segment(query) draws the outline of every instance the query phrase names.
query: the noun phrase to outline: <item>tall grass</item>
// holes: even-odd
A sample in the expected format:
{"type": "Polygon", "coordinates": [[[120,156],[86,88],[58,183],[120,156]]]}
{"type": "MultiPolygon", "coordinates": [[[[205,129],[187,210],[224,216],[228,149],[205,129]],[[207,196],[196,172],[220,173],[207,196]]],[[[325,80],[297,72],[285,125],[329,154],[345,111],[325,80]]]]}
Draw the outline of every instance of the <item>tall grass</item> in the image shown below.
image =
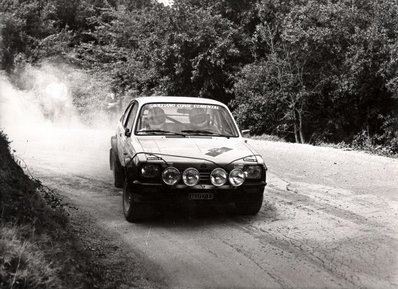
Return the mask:
{"type": "Polygon", "coordinates": [[[21,227],[16,225],[12,226],[3,224],[0,228],[0,288],[62,288],[62,283],[58,276],[59,269],[51,262],[47,260],[44,253],[34,241],[34,235],[27,239],[22,232],[32,231],[32,228],[26,227],[21,227]]]}

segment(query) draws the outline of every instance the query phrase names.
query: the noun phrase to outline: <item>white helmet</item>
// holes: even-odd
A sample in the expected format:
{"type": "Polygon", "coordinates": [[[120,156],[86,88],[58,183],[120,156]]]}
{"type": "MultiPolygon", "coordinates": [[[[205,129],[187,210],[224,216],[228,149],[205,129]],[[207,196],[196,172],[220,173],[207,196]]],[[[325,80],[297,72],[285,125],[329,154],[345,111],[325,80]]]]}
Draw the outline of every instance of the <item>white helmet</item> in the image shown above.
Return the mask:
{"type": "Polygon", "coordinates": [[[166,116],[163,110],[164,109],[162,109],[158,107],[153,107],[148,110],[148,122],[151,130],[152,129],[161,129],[165,123],[166,119],[166,116]]]}
{"type": "Polygon", "coordinates": [[[193,127],[198,128],[203,128],[207,126],[209,121],[209,116],[205,111],[203,108],[194,108],[190,111],[189,116],[189,120],[193,127]]]}

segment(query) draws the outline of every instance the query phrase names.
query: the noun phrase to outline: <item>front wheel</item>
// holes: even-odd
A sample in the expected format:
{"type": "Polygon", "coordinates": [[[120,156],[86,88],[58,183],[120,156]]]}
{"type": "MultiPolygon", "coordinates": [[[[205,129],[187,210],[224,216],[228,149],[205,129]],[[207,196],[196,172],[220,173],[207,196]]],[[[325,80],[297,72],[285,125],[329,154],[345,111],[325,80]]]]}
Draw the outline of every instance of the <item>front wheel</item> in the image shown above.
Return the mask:
{"type": "Polygon", "coordinates": [[[237,210],[237,213],[243,215],[255,215],[258,213],[261,208],[263,201],[263,192],[259,193],[253,194],[248,194],[244,196],[243,196],[236,201],[235,202],[235,206],[237,210]]]}
{"type": "Polygon", "coordinates": [[[123,188],[123,209],[124,215],[127,221],[132,222],[137,222],[145,220],[150,218],[153,214],[153,207],[148,204],[139,202],[139,201],[134,199],[134,196],[131,189],[131,186],[127,180],[125,180],[123,188]]]}

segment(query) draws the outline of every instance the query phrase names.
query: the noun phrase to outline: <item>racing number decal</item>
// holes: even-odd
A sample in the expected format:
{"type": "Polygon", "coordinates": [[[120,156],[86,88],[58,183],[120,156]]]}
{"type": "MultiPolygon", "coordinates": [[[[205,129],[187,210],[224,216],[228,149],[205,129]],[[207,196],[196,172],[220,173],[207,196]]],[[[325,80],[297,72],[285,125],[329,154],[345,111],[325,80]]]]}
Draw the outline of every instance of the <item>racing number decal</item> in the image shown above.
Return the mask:
{"type": "Polygon", "coordinates": [[[214,148],[209,150],[206,154],[207,155],[214,157],[215,157],[231,150],[232,150],[231,148],[223,147],[219,148],[214,148]]]}

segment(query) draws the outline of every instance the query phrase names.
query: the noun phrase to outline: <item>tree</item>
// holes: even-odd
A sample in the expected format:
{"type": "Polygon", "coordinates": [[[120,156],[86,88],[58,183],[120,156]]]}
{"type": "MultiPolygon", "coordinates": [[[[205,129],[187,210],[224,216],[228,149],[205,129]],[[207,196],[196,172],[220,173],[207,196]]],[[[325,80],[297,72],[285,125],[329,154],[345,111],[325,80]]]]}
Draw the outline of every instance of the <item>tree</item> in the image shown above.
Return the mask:
{"type": "MultiPolygon", "coordinates": [[[[388,34],[386,18],[391,21],[394,17],[385,17],[387,11],[386,2],[360,1],[292,1],[282,4],[278,1],[264,1],[259,4],[258,9],[262,23],[258,25],[252,40],[257,44],[255,50],[258,65],[269,65],[269,73],[263,85],[263,94],[272,95],[284,104],[285,114],[274,123],[284,122],[286,126],[292,127],[296,141],[304,142],[306,134],[308,140],[321,139],[328,140],[349,139],[364,128],[373,133],[379,129],[381,124],[376,115],[386,114],[391,104],[391,94],[387,88],[387,80],[381,69],[388,58],[388,44],[391,38],[391,30],[388,34]],[[269,85],[278,80],[279,85],[269,85]]],[[[257,88],[246,87],[254,92],[257,88]]]]}

